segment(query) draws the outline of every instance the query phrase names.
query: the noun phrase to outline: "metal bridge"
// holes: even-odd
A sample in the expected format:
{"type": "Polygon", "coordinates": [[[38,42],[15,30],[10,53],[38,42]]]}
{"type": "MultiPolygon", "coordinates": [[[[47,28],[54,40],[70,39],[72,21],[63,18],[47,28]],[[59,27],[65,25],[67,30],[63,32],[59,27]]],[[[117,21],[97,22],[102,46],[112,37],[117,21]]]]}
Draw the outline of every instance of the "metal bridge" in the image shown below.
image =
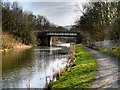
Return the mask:
{"type": "Polygon", "coordinates": [[[76,37],[76,43],[81,43],[82,41],[81,35],[80,32],[76,31],[50,31],[44,30],[46,31],[38,31],[40,30],[36,31],[35,32],[37,36],[37,41],[40,42],[40,45],[47,46],[51,45],[50,44],[50,40],[52,36],[57,36],[62,37],[60,36],[65,37],[76,37]]]}
{"type": "Polygon", "coordinates": [[[56,36],[77,36],[77,33],[60,33],[56,32],[58,33],[54,32],[56,33],[50,32],[48,33],[47,34],[47,35],[56,36]]]}

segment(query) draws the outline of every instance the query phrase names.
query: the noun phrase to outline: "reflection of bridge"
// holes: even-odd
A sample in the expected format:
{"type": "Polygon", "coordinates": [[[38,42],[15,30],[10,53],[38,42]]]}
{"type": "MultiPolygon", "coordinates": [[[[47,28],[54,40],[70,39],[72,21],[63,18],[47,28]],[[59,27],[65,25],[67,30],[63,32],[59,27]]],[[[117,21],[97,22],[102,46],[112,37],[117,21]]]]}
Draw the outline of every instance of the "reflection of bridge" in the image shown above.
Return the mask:
{"type": "Polygon", "coordinates": [[[76,37],[76,43],[81,43],[82,42],[82,38],[81,37],[80,32],[68,31],[37,31],[35,32],[37,35],[37,42],[39,43],[40,41],[40,45],[47,46],[51,45],[50,44],[51,35],[52,36],[58,36],[61,37],[59,36],[66,37],[76,37]]]}

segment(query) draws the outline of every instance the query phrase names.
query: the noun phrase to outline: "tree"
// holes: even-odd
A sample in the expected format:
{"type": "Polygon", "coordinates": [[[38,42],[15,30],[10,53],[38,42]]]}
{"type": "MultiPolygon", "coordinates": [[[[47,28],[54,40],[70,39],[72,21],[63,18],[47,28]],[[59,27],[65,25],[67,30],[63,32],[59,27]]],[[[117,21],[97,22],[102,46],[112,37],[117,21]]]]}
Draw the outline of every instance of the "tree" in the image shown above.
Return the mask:
{"type": "Polygon", "coordinates": [[[23,12],[22,8],[18,6],[20,5],[16,2],[11,3],[5,2],[3,2],[2,5],[2,22],[3,22],[2,24],[3,32],[8,32],[13,35],[14,35],[15,38],[18,39],[20,38],[23,42],[23,43],[28,44],[34,44],[35,40],[35,36],[33,32],[34,31],[36,30],[35,22],[36,20],[35,16],[31,13],[27,12],[23,12]]]}
{"type": "Polygon", "coordinates": [[[97,41],[107,40],[114,39],[119,39],[119,33],[118,35],[119,29],[119,14],[118,14],[120,10],[119,8],[120,2],[116,3],[118,2],[89,2],[86,6],[87,6],[84,13],[76,23],[76,26],[74,26],[75,30],[80,30],[82,35],[84,39],[84,41],[88,41],[92,42],[97,41]],[[112,33],[113,35],[111,38],[112,33]]]}

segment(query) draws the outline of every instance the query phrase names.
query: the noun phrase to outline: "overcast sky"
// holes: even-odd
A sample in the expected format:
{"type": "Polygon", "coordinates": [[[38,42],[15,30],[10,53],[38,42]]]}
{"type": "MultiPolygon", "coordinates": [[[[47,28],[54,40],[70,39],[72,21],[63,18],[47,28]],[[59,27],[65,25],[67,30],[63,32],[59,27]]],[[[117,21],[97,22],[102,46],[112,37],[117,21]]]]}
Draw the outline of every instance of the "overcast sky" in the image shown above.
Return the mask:
{"type": "MultiPolygon", "coordinates": [[[[36,15],[42,15],[46,17],[49,21],[57,25],[65,26],[68,25],[73,25],[77,19],[81,16],[81,12],[79,11],[76,12],[76,10],[82,9],[82,5],[84,1],[85,0],[81,0],[83,1],[81,3],[80,0],[34,0],[34,3],[33,0],[17,0],[20,4],[22,8],[23,6],[23,9],[31,12],[36,15]]],[[[17,1],[15,0],[9,0],[12,1],[17,1]]]]}

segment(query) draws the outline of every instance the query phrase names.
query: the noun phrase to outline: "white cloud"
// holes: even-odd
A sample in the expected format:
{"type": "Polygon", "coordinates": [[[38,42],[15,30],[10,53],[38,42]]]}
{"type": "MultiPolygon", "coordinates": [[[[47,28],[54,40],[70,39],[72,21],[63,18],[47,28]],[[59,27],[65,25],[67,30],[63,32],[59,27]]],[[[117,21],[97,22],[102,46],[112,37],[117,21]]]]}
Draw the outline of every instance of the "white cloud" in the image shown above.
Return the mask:
{"type": "Polygon", "coordinates": [[[16,0],[21,2],[18,3],[20,3],[24,10],[30,11],[31,12],[35,14],[36,15],[43,15],[50,20],[50,22],[54,23],[58,25],[62,25],[62,26],[74,24],[75,20],[80,17],[81,13],[80,11],[75,12],[76,9],[78,9],[76,6],[76,4],[81,5],[79,1],[79,4],[78,1],[74,0],[49,0],[49,3],[48,0],[35,0],[33,1],[37,1],[39,2],[34,2],[30,0],[29,0],[30,1],[28,2],[24,2],[26,1],[28,1],[28,0],[24,0],[25,1],[23,2],[22,1],[22,0],[16,0]],[[43,1],[45,2],[42,2],[43,1]]]}

